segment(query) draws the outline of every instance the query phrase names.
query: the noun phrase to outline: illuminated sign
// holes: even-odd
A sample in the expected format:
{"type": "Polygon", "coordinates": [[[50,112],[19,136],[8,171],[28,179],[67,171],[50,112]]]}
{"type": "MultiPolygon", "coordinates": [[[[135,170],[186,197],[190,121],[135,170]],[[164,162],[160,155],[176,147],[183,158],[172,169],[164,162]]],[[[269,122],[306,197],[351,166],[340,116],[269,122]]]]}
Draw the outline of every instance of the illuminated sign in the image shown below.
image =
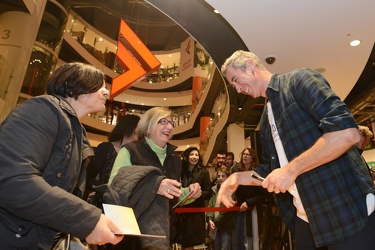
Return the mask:
{"type": "Polygon", "coordinates": [[[121,20],[119,35],[118,40],[118,45],[116,55],[116,62],[125,72],[118,76],[113,79],[111,89],[111,99],[130,87],[135,83],[144,78],[147,73],[152,72],[159,69],[161,64],[159,61],[144,44],[123,20],[121,20]]]}

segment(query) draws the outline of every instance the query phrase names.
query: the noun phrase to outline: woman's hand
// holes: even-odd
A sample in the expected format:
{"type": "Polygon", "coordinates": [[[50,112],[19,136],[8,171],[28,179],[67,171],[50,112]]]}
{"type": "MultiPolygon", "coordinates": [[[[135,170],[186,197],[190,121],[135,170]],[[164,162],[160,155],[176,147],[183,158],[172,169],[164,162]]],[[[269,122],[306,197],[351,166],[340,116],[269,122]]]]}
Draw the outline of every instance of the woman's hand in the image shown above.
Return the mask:
{"type": "Polygon", "coordinates": [[[189,189],[191,192],[191,193],[188,198],[192,198],[196,199],[200,197],[202,194],[201,188],[199,184],[200,183],[194,183],[189,185],[189,189]]]}
{"type": "Polygon", "coordinates": [[[120,232],[120,229],[107,217],[103,214],[101,214],[100,218],[96,225],[94,229],[86,238],[87,243],[92,244],[99,244],[97,245],[110,243],[114,245],[120,242],[123,238],[123,236],[117,236],[113,233],[120,232]]]}
{"type": "Polygon", "coordinates": [[[172,199],[175,197],[180,197],[180,196],[182,192],[180,189],[181,184],[177,181],[172,179],[163,179],[161,183],[158,190],[157,194],[158,194],[167,198],[168,199],[172,199]]]}

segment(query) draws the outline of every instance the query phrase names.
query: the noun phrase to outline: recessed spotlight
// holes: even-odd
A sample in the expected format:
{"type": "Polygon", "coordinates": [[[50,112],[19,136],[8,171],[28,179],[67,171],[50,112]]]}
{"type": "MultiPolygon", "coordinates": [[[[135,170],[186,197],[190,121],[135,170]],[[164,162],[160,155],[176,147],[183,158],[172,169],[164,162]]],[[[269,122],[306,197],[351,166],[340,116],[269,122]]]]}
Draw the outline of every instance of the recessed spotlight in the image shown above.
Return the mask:
{"type": "Polygon", "coordinates": [[[242,107],[238,107],[238,110],[242,110],[242,107]]]}
{"type": "Polygon", "coordinates": [[[164,98],[162,99],[165,101],[168,99],[164,98]]]}
{"type": "Polygon", "coordinates": [[[360,45],[361,41],[359,40],[354,40],[350,42],[350,46],[354,47],[360,45]]]}

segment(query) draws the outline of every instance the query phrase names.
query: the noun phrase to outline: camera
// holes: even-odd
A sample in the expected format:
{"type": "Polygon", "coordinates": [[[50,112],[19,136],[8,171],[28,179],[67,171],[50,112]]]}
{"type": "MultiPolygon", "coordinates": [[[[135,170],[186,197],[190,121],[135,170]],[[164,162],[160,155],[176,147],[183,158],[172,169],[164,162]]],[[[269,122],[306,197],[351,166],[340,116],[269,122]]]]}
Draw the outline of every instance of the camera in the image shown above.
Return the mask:
{"type": "Polygon", "coordinates": [[[270,65],[274,63],[276,59],[275,57],[269,56],[271,57],[268,57],[264,60],[268,63],[266,64],[270,64],[270,65]]]}

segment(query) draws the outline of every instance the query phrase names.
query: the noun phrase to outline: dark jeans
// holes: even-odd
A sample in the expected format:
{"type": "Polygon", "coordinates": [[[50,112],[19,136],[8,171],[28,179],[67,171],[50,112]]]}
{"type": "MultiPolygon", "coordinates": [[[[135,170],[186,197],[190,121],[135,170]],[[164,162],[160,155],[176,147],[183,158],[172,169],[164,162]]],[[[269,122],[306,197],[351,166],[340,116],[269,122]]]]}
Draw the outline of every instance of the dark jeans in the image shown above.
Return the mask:
{"type": "Polygon", "coordinates": [[[375,210],[369,217],[369,218],[363,229],[351,237],[341,242],[331,245],[325,247],[317,248],[315,247],[310,229],[309,224],[297,217],[295,227],[295,242],[296,250],[351,250],[355,249],[366,250],[371,250],[375,249],[375,210]]]}
{"type": "Polygon", "coordinates": [[[214,242],[215,246],[215,250],[231,250],[232,246],[232,240],[233,230],[228,230],[216,229],[215,232],[215,237],[214,242]]]}

